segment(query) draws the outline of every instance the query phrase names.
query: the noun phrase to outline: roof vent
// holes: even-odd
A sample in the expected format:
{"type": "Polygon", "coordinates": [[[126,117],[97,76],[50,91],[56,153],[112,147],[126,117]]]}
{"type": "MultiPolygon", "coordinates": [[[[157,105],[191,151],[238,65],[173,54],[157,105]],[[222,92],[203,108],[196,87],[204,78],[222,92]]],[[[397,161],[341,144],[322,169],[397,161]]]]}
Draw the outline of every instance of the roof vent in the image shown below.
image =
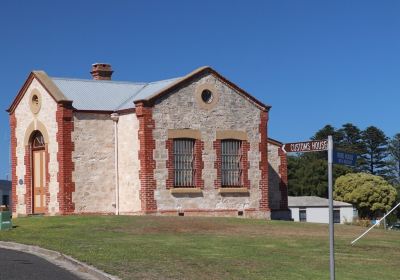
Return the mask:
{"type": "Polygon", "coordinates": [[[91,73],[94,80],[111,80],[111,77],[114,71],[113,72],[110,64],[102,63],[94,63],[96,64],[92,64],[92,71],[89,73],[91,73]]]}

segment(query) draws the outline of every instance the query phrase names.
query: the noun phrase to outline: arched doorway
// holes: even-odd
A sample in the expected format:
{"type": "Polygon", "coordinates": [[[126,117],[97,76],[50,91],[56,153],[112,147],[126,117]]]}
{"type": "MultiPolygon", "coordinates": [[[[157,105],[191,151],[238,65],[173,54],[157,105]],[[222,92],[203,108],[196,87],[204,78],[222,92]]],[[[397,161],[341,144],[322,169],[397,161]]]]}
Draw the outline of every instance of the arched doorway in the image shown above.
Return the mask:
{"type": "Polygon", "coordinates": [[[47,173],[46,168],[46,162],[45,141],[43,136],[40,131],[35,131],[32,135],[30,143],[31,144],[32,166],[32,197],[33,205],[32,207],[33,213],[45,213],[46,205],[46,192],[45,194],[46,176],[47,173]]]}

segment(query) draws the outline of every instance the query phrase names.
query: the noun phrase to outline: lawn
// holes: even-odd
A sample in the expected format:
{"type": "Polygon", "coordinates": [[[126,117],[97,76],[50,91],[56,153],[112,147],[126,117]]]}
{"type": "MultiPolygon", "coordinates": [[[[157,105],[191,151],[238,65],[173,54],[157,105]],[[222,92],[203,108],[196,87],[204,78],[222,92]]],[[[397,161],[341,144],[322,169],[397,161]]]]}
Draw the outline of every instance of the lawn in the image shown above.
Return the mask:
{"type": "MultiPolygon", "coordinates": [[[[0,240],[32,244],[64,253],[124,279],[297,279],[329,279],[329,260],[328,229],[327,225],[231,218],[209,218],[134,216],[69,216],[67,217],[40,217],[18,218],[13,221],[16,226],[13,230],[0,232],[0,240]]],[[[336,253],[336,271],[337,279],[400,279],[400,232],[386,232],[382,230],[373,230],[355,246],[350,246],[350,241],[363,232],[365,228],[352,226],[338,225],[335,229],[336,253]]]]}

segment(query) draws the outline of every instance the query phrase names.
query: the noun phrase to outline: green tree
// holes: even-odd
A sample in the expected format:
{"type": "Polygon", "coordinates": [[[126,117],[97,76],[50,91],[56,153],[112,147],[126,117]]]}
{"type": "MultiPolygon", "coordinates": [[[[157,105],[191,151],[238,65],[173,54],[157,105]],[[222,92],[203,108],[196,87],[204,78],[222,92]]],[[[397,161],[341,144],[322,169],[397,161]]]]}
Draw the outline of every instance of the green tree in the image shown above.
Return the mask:
{"type": "Polygon", "coordinates": [[[368,126],[362,133],[362,138],[366,148],[366,152],[363,156],[366,162],[364,166],[363,165],[363,170],[372,174],[381,176],[385,177],[389,176],[390,171],[387,167],[387,163],[386,161],[388,154],[388,140],[386,136],[383,131],[378,128],[374,126],[368,126]]]}
{"type": "Polygon", "coordinates": [[[365,164],[365,160],[362,156],[367,152],[365,143],[363,142],[361,130],[356,126],[351,123],[345,123],[339,130],[342,135],[342,139],[338,145],[338,149],[345,152],[358,154],[356,166],[354,169],[356,171],[360,171],[365,164]]]}
{"type": "Polygon", "coordinates": [[[391,166],[395,177],[395,183],[399,184],[400,182],[400,133],[398,133],[395,135],[389,140],[388,149],[392,162],[391,166]]]}
{"type": "MultiPolygon", "coordinates": [[[[308,195],[313,195],[321,197],[328,197],[328,183],[327,164],[327,160],[322,158],[318,158],[317,153],[305,153],[295,156],[288,156],[288,177],[289,195],[299,196],[308,195]]],[[[336,165],[333,169],[333,178],[337,178],[352,171],[351,169],[345,166],[336,165]]]]}
{"type": "Polygon", "coordinates": [[[362,139],[362,134],[360,129],[356,126],[350,123],[345,123],[339,130],[342,136],[342,138],[339,144],[341,149],[342,150],[346,152],[361,154],[367,153],[366,152],[366,148],[365,144],[362,139]]]}
{"type": "Polygon", "coordinates": [[[365,173],[350,173],[338,178],[335,183],[334,192],[334,199],[337,200],[347,202],[353,204],[358,209],[360,217],[365,218],[372,218],[380,216],[391,209],[396,199],[397,194],[396,189],[381,177],[365,173]]]}

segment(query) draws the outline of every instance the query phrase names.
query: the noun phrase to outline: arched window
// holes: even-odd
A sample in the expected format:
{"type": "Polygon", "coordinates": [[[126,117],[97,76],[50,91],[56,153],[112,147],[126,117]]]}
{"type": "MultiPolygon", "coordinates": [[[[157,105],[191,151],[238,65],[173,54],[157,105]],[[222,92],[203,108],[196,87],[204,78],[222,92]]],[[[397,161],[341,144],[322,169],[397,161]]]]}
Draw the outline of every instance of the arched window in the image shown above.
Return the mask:
{"type": "Polygon", "coordinates": [[[35,131],[33,135],[32,136],[32,148],[35,149],[40,149],[45,148],[45,143],[43,135],[39,131],[35,131]]]}

